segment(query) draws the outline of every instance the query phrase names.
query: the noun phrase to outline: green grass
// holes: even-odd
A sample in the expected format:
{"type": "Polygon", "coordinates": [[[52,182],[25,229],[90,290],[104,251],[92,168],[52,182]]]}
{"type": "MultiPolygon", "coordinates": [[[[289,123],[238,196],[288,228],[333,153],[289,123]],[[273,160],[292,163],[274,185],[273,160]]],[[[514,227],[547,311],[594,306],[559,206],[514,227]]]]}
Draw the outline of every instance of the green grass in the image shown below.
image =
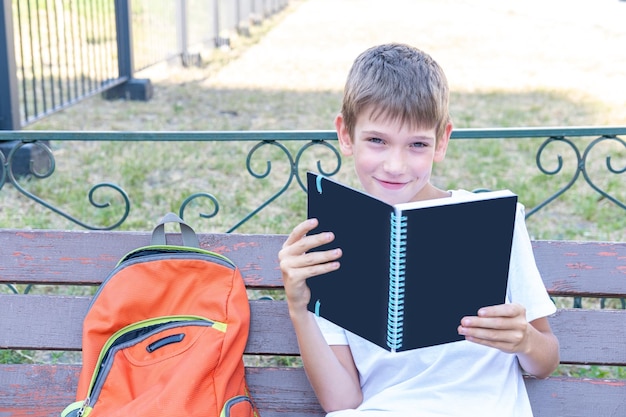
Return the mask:
{"type": "Polygon", "coordinates": [[[626,379],[626,367],[603,367],[594,365],[580,366],[563,366],[562,364],[554,375],[587,378],[614,379],[626,379]]]}

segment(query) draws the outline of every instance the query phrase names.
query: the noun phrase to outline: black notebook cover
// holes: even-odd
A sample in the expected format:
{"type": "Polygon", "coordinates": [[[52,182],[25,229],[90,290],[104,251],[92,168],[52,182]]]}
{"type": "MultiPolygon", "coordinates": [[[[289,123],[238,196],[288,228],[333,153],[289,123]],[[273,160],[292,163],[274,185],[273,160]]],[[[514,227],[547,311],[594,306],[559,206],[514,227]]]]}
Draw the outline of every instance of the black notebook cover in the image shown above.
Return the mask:
{"type": "Polygon", "coordinates": [[[331,230],[335,235],[334,241],[315,250],[324,250],[339,247],[343,251],[340,270],[307,279],[312,295],[309,310],[390,351],[401,351],[463,340],[456,330],[463,316],[476,314],[480,307],[504,303],[508,273],[517,199],[516,195],[507,190],[471,194],[393,206],[364,193],[317,174],[309,172],[307,176],[308,198],[308,218],[318,218],[320,224],[311,234],[331,230]]]}

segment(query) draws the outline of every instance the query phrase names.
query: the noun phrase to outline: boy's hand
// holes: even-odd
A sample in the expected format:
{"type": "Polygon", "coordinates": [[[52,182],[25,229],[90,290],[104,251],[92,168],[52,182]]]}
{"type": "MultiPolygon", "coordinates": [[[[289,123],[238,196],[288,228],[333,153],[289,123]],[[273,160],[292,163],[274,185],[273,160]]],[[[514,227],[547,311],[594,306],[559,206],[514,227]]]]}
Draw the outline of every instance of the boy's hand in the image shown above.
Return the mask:
{"type": "Polygon", "coordinates": [[[465,336],[466,340],[476,343],[495,348],[508,353],[520,353],[525,352],[528,348],[529,333],[531,325],[526,321],[526,309],[520,304],[513,303],[486,307],[480,309],[477,316],[471,316],[463,317],[458,328],[458,333],[465,336]]]}
{"type": "Polygon", "coordinates": [[[477,316],[469,316],[461,318],[461,324],[458,328],[459,334],[464,335],[468,341],[495,348],[508,353],[516,354],[521,366],[526,372],[539,378],[546,378],[555,370],[559,363],[559,342],[552,332],[547,317],[542,317],[527,323],[525,309],[521,304],[513,303],[480,308],[477,316]]]}
{"type": "Polygon", "coordinates": [[[309,219],[296,226],[288,237],[279,253],[280,266],[290,313],[301,312],[306,312],[306,307],[310,300],[310,291],[306,283],[306,279],[315,276],[335,270],[340,267],[337,260],[341,255],[341,249],[335,249],[309,253],[310,250],[334,240],[334,235],[330,232],[324,232],[309,236],[305,235],[318,225],[317,219],[309,219]]]}

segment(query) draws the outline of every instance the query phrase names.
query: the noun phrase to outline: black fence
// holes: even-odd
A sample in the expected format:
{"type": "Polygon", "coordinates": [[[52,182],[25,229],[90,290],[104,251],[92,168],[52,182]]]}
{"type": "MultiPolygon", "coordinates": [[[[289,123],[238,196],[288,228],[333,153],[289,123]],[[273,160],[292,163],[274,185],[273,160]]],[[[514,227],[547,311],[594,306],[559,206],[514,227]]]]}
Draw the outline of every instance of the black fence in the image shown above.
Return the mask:
{"type": "Polygon", "coordinates": [[[179,58],[185,66],[198,61],[201,50],[229,45],[230,37],[235,33],[247,35],[251,26],[284,9],[290,0],[0,0],[0,130],[16,130],[92,95],[105,92],[108,99],[123,96],[133,99],[149,99],[151,95],[149,80],[138,80],[134,78],[136,72],[163,61],[179,58]]]}

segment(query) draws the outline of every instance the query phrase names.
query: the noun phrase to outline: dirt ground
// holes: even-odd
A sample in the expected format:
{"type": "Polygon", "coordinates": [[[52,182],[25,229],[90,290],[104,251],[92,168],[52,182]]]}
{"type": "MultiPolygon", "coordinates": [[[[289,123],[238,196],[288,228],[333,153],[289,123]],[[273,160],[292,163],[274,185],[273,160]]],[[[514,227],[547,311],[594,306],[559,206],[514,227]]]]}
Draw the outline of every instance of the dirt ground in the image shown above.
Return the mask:
{"type": "Polygon", "coordinates": [[[409,43],[429,52],[445,68],[453,90],[550,88],[555,89],[574,89],[623,104],[626,100],[626,3],[615,0],[552,0],[548,1],[530,0],[521,1],[503,0],[386,0],[307,0],[257,44],[208,83],[216,85],[238,87],[332,90],[341,88],[351,62],[358,53],[373,44],[394,41],[409,43]]]}
{"type": "MultiPolygon", "coordinates": [[[[572,100],[593,101],[601,104],[593,118],[579,117],[572,108],[543,110],[544,115],[536,121],[525,120],[526,125],[625,125],[626,119],[626,1],[612,0],[460,0],[291,0],[291,5],[278,18],[276,25],[256,43],[237,52],[238,57],[217,71],[210,59],[204,68],[183,68],[177,65],[159,65],[137,74],[137,78],[150,78],[154,87],[154,99],[144,104],[108,102],[95,96],[26,128],[64,130],[199,130],[234,129],[332,129],[330,119],[338,109],[340,94],[348,69],[357,54],[373,44],[393,41],[410,43],[430,53],[446,70],[453,94],[493,94],[522,92],[565,93],[572,100]],[[234,122],[232,115],[244,115],[249,110],[252,115],[234,122]],[[297,93],[308,94],[304,99],[297,93]],[[230,94],[238,91],[245,95],[230,94]]],[[[458,127],[491,127],[499,123],[487,117],[473,117],[458,127]]],[[[540,100],[532,106],[543,106],[540,100]]]]}
{"type": "Polygon", "coordinates": [[[553,0],[549,1],[439,0],[394,0],[382,2],[374,0],[307,0],[255,46],[209,81],[210,85],[241,87],[329,90],[341,89],[349,66],[356,55],[373,44],[394,41],[410,43],[427,51],[441,63],[447,73],[453,90],[496,89],[524,89],[541,87],[553,89],[578,89],[586,93],[619,103],[626,103],[626,4],[617,0],[581,1],[553,0]]]}

